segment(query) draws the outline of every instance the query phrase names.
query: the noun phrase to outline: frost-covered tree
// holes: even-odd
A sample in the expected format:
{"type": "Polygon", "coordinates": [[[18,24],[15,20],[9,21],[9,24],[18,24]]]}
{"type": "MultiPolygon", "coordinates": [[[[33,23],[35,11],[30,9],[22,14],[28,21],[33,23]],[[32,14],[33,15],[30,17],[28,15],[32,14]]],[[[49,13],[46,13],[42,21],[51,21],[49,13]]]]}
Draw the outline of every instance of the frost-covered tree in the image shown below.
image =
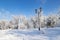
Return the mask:
{"type": "Polygon", "coordinates": [[[14,29],[18,29],[19,20],[19,16],[11,16],[13,17],[12,22],[13,26],[14,24],[14,29]]]}
{"type": "Polygon", "coordinates": [[[0,29],[6,29],[6,25],[7,21],[5,20],[0,20],[0,29]]]}
{"type": "Polygon", "coordinates": [[[57,21],[57,16],[55,15],[50,15],[49,17],[48,15],[47,22],[47,26],[54,27],[56,25],[57,21]]]}
{"type": "Polygon", "coordinates": [[[30,23],[26,16],[20,15],[20,20],[19,18],[20,23],[19,21],[20,25],[20,27],[23,26],[21,27],[25,26],[23,27],[28,29],[29,27],[30,29],[30,23]],[[21,25],[22,24],[24,25],[21,25]]]}
{"type": "Polygon", "coordinates": [[[60,16],[58,15],[56,15],[55,19],[56,17],[56,24],[53,26],[60,27],[60,16]]]}
{"type": "Polygon", "coordinates": [[[36,17],[33,16],[31,19],[32,24],[35,29],[37,25],[37,21],[36,17]]]}
{"type": "Polygon", "coordinates": [[[19,28],[26,28],[26,25],[27,21],[26,16],[20,15],[19,18],[19,28]]]}

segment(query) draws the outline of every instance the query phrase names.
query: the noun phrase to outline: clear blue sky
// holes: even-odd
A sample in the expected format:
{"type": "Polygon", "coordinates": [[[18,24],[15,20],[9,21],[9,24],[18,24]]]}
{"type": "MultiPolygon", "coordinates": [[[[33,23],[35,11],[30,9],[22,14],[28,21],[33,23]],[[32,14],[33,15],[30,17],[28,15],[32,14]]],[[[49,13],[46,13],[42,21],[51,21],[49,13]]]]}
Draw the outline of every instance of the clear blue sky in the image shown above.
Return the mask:
{"type": "MultiPolygon", "coordinates": [[[[23,14],[27,16],[32,15],[34,15],[35,14],[34,9],[39,8],[41,6],[43,9],[45,15],[49,14],[49,12],[53,11],[60,7],[60,0],[0,0],[0,12],[2,13],[4,14],[1,15],[4,15],[6,13],[5,11],[9,11],[7,14],[10,15],[8,13],[10,12],[10,14],[19,15],[19,14],[23,14]],[[4,12],[5,12],[5,13],[3,13],[4,12]],[[1,12],[1,11],[2,11],[2,12],[1,12]]],[[[1,18],[1,17],[0,16],[0,18],[1,18]]]]}

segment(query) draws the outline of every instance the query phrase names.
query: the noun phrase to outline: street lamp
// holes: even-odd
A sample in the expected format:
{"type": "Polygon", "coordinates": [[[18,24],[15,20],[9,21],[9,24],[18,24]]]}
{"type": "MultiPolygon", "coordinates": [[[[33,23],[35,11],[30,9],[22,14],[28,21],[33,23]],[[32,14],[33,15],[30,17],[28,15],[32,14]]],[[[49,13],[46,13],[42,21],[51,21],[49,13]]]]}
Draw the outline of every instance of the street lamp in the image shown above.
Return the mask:
{"type": "Polygon", "coordinates": [[[38,25],[38,29],[40,32],[41,22],[41,16],[42,8],[40,7],[39,9],[35,9],[35,13],[37,14],[38,20],[37,18],[38,25]]]}

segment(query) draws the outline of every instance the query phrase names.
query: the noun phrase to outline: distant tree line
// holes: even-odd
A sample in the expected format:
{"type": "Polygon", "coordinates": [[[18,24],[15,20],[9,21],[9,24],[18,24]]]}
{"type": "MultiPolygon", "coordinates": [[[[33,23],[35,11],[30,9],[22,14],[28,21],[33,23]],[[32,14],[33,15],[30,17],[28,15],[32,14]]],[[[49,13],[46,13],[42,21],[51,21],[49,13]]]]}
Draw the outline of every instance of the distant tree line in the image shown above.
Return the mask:
{"type": "MultiPolygon", "coordinates": [[[[22,15],[18,16],[12,16],[12,19],[10,21],[6,20],[0,20],[0,29],[25,29],[34,28],[38,28],[37,19],[37,17],[36,16],[32,16],[32,17],[28,19],[26,16],[22,15]]],[[[41,28],[48,27],[46,28],[53,27],[60,27],[60,16],[54,15],[49,16],[51,15],[47,16],[42,16],[41,19],[41,28]]]]}

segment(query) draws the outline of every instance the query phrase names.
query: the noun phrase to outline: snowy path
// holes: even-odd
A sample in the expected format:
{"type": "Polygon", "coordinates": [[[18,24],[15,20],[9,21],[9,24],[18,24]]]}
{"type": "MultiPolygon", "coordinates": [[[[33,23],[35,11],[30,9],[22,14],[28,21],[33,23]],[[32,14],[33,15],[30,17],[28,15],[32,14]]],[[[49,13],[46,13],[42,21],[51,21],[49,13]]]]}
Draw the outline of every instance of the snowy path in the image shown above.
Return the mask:
{"type": "Polygon", "coordinates": [[[19,29],[21,30],[0,30],[0,40],[60,40],[60,29],[56,28],[51,28],[53,29],[50,28],[48,29],[43,29],[40,31],[36,30],[38,29],[31,30],[33,29],[26,30],[28,29],[23,30],[19,29]],[[43,32],[41,31],[44,31],[44,34],[42,34],[43,32]]]}

